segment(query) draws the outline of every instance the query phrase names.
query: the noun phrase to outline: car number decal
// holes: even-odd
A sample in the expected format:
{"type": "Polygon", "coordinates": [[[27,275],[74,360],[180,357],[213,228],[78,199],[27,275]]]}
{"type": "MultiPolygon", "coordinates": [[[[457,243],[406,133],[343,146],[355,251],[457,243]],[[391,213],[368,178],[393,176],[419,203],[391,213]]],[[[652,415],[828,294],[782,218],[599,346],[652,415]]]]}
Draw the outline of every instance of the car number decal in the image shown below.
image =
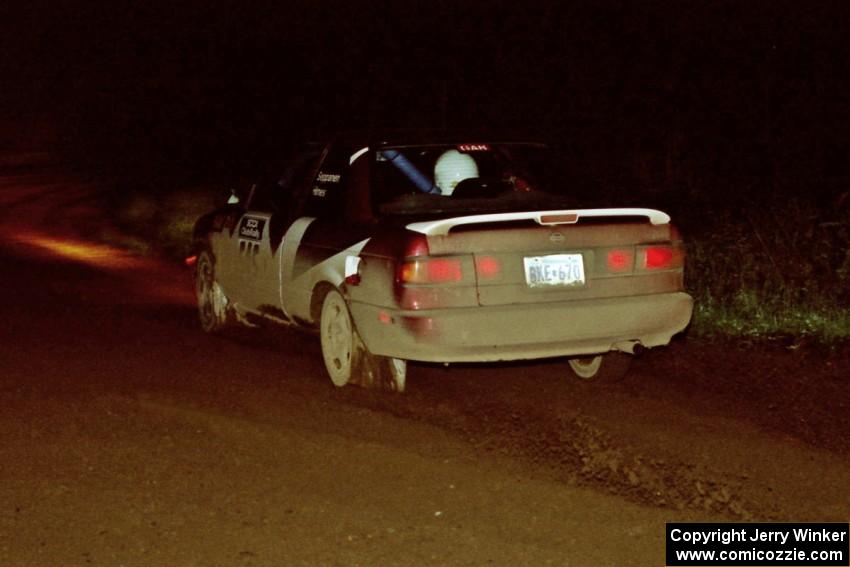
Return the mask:
{"type": "Polygon", "coordinates": [[[239,229],[239,237],[245,239],[257,241],[261,240],[265,223],[265,219],[259,219],[245,216],[241,221],[239,229]]]}

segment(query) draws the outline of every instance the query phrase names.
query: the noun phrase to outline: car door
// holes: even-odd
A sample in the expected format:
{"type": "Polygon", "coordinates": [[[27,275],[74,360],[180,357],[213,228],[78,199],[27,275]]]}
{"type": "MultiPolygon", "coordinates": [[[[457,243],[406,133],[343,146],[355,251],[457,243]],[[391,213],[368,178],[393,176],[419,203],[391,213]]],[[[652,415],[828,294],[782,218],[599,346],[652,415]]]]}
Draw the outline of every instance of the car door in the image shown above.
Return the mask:
{"type": "Polygon", "coordinates": [[[262,265],[259,257],[261,244],[267,237],[269,223],[271,215],[269,211],[257,206],[258,184],[253,184],[247,193],[242,207],[233,209],[225,222],[227,230],[223,231],[215,241],[214,250],[216,257],[216,272],[218,280],[225,294],[236,308],[243,312],[256,306],[255,291],[256,281],[262,265]]]}
{"type": "Polygon", "coordinates": [[[237,272],[235,276],[240,292],[238,299],[244,309],[255,311],[260,311],[263,304],[265,276],[270,270],[269,266],[273,261],[273,255],[269,250],[269,227],[273,212],[261,207],[251,207],[242,217],[239,222],[236,233],[237,241],[237,250],[235,266],[237,272]]]}
{"type": "Polygon", "coordinates": [[[282,172],[267,177],[256,185],[246,211],[240,220],[236,233],[238,237],[237,252],[238,258],[236,264],[241,268],[236,278],[242,291],[241,300],[244,309],[282,320],[289,318],[281,306],[281,272],[285,234],[299,215],[302,207],[297,196],[302,188],[314,177],[319,155],[314,151],[300,153],[286,162],[282,172]]]}
{"type": "Polygon", "coordinates": [[[283,309],[293,317],[305,321],[312,321],[311,304],[313,293],[317,285],[324,283],[339,287],[344,279],[346,255],[357,255],[371,233],[373,220],[368,201],[368,160],[363,151],[344,145],[337,145],[330,148],[303,196],[303,209],[284,236],[281,275],[281,298],[283,309]]]}

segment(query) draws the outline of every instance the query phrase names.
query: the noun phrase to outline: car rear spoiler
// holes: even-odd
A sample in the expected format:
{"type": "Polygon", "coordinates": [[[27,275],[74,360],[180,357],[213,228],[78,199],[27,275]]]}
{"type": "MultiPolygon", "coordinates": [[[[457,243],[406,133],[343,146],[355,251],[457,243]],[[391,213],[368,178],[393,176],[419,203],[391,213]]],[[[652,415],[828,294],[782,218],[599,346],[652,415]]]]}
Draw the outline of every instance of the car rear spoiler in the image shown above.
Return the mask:
{"type": "Polygon", "coordinates": [[[654,209],[638,208],[607,208],[597,209],[536,211],[474,215],[437,220],[412,223],[405,226],[409,230],[430,236],[446,236],[455,226],[486,223],[532,220],[543,226],[548,226],[566,224],[574,224],[583,218],[618,217],[647,217],[650,223],[654,225],[668,224],[671,219],[666,213],[654,209]]]}

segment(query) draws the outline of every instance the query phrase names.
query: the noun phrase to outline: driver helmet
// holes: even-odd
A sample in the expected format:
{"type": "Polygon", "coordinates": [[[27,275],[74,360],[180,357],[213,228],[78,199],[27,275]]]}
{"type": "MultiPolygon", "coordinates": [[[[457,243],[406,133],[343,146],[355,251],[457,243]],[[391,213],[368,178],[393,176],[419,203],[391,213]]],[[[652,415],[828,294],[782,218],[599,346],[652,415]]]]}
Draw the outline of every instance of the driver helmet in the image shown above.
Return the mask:
{"type": "Polygon", "coordinates": [[[478,167],[472,156],[462,153],[455,149],[450,149],[441,154],[437,160],[434,169],[434,176],[435,184],[440,188],[442,195],[451,196],[457,184],[466,179],[479,177],[478,167]]]}

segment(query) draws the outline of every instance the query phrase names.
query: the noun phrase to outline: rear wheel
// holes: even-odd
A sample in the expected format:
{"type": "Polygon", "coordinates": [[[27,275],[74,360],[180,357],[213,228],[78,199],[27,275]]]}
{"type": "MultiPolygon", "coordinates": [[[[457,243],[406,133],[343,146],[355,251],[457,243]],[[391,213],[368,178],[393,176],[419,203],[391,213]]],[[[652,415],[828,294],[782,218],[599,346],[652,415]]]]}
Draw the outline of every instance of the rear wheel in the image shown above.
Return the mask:
{"type": "Polygon", "coordinates": [[[406,361],[372,354],[362,342],[353,324],[346,302],[338,291],[330,290],[323,301],[320,319],[320,337],[323,357],[327,371],[334,385],[340,387],[350,383],[368,387],[400,392],[404,392],[406,375],[406,361]]]}
{"type": "Polygon", "coordinates": [[[203,251],[199,254],[196,266],[196,296],[200,322],[203,330],[211,333],[219,331],[228,326],[228,301],[215,277],[215,266],[212,254],[207,251],[203,251]]]}
{"type": "Polygon", "coordinates": [[[573,372],[580,380],[588,382],[604,382],[609,383],[621,381],[628,372],[633,356],[618,352],[611,352],[606,354],[584,357],[569,358],[569,364],[573,372]]]}

